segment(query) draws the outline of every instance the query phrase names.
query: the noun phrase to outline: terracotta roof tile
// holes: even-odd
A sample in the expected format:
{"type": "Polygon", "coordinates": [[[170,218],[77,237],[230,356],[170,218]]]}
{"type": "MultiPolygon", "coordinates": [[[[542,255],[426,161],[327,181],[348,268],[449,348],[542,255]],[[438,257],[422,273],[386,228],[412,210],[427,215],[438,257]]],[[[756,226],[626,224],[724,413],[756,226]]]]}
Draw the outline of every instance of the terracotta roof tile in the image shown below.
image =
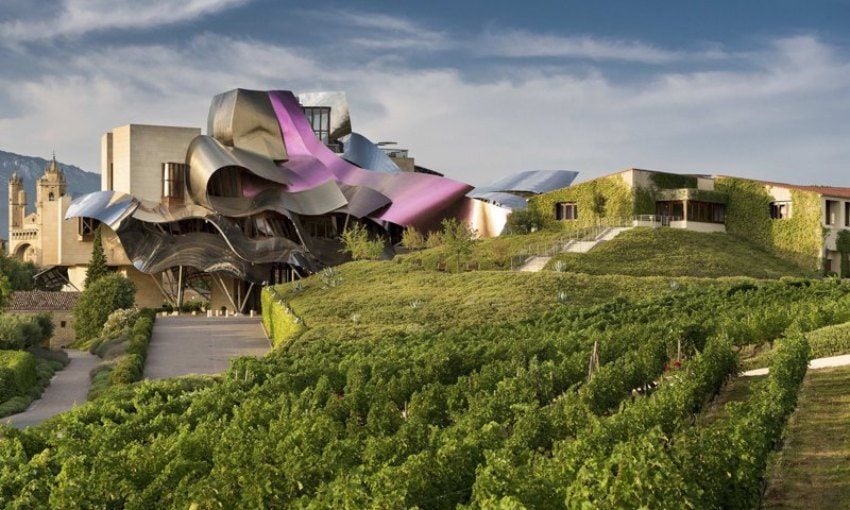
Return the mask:
{"type": "Polygon", "coordinates": [[[82,292],[65,292],[57,291],[53,292],[43,291],[17,291],[12,294],[6,307],[6,311],[67,311],[73,308],[82,292]]]}

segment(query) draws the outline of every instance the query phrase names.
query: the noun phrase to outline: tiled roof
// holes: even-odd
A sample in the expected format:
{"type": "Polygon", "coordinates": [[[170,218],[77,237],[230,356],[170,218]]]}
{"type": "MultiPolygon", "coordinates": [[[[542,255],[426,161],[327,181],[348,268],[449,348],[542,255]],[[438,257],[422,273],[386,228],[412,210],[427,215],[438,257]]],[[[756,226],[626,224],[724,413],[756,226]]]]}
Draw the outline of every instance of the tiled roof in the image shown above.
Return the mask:
{"type": "MultiPolygon", "coordinates": [[[[850,187],[818,186],[820,185],[800,185],[746,178],[741,178],[741,179],[760,183],[765,185],[812,192],[827,196],[846,198],[850,198],[850,187]]],[[[716,176],[719,177],[725,177],[729,178],[731,176],[716,176]]]]}
{"type": "Polygon", "coordinates": [[[13,293],[6,307],[6,311],[67,311],[73,309],[81,293],[79,292],[65,292],[57,291],[53,292],[45,291],[18,291],[13,293]]]}

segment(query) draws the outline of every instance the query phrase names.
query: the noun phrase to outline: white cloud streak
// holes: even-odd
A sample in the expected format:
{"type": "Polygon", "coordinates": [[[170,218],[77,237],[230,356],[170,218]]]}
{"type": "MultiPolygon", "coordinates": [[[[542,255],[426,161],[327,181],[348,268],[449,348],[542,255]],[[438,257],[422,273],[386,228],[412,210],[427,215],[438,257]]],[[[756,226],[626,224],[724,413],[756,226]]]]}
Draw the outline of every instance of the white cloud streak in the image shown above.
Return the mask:
{"type": "Polygon", "coordinates": [[[185,22],[247,3],[250,0],[63,0],[56,16],[48,19],[17,20],[0,24],[0,40],[11,42],[22,42],[53,39],[64,36],[79,36],[87,33],[117,29],[133,29],[146,28],[185,22]]]}
{"type": "Polygon", "coordinates": [[[709,71],[659,70],[637,81],[616,81],[600,70],[576,72],[552,67],[503,72],[489,81],[469,81],[461,70],[452,68],[418,69],[376,60],[331,66],[323,56],[278,45],[211,34],[197,37],[185,46],[113,46],[55,58],[62,74],[28,78],[0,77],[0,95],[9,95],[24,112],[14,118],[0,119],[0,135],[5,149],[28,154],[44,154],[55,146],[62,159],[96,170],[100,135],[113,127],[130,122],[204,126],[210,97],[232,87],[347,90],[355,129],[374,139],[393,139],[410,149],[421,165],[445,171],[453,177],[480,185],[520,169],[572,169],[582,171],[585,178],[630,166],[689,172],[723,173],[782,180],[850,185],[843,162],[850,159],[848,116],[850,112],[850,57],[810,35],[776,40],[729,68],[709,71]]]}
{"type": "Polygon", "coordinates": [[[727,57],[725,53],[716,49],[696,52],[672,51],[639,41],[622,40],[586,35],[575,35],[567,36],[508,29],[499,30],[489,29],[476,43],[476,51],[482,55],[510,58],[536,58],[545,57],[588,60],[593,61],[618,61],[657,65],[677,62],[687,59],[717,59],[727,57]]]}

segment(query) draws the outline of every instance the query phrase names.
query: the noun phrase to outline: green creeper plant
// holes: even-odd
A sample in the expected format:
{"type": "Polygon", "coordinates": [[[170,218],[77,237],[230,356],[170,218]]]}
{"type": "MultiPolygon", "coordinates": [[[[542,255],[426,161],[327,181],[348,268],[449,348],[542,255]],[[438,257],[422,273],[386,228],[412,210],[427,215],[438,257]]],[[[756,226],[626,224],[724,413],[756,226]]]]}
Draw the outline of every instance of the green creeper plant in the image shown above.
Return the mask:
{"type": "Polygon", "coordinates": [[[840,255],[840,277],[845,278],[850,277],[850,260],[847,259],[850,255],[850,230],[843,229],[838,232],[836,242],[836,248],[840,255]]]}

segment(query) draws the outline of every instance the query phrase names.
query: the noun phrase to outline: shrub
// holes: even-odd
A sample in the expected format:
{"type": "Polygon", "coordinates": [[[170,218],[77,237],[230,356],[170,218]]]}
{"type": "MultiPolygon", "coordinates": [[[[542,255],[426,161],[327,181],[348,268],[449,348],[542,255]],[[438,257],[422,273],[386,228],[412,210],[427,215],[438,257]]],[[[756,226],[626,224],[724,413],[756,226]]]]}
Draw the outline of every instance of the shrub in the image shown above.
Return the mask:
{"type": "Polygon", "coordinates": [[[403,231],[401,243],[403,247],[412,250],[422,249],[426,247],[426,240],[425,235],[412,226],[409,226],[403,231]]]}
{"type": "Polygon", "coordinates": [[[76,305],[73,312],[75,321],[74,326],[77,338],[77,342],[85,344],[98,337],[110,314],[116,310],[133,307],[135,287],[129,280],[118,274],[110,274],[99,279],[83,292],[76,305]]]}
{"type": "Polygon", "coordinates": [[[370,239],[368,230],[362,224],[356,223],[344,231],[341,236],[344,247],[342,251],[351,255],[354,260],[379,260],[382,256],[384,247],[384,243],[379,239],[370,239]]]}
{"type": "Polygon", "coordinates": [[[24,349],[41,343],[48,339],[52,335],[53,329],[53,325],[49,316],[45,314],[27,315],[11,315],[5,314],[0,316],[0,349],[24,349]]]}
{"type": "Polygon", "coordinates": [[[544,224],[544,220],[539,210],[532,208],[515,210],[507,217],[506,230],[508,234],[526,234],[534,232],[542,228],[544,224]]]}
{"type": "Polygon", "coordinates": [[[442,223],[442,231],[441,236],[442,242],[448,252],[455,261],[457,272],[460,272],[461,265],[472,252],[475,242],[476,232],[470,228],[468,224],[459,221],[455,219],[445,219],[442,223]]]}
{"type": "Polygon", "coordinates": [[[37,383],[36,362],[36,357],[29,353],[24,351],[0,351],[0,403],[15,396],[24,394],[37,383]]]}
{"type": "Polygon", "coordinates": [[[95,233],[92,250],[92,255],[90,263],[87,269],[86,276],[83,287],[87,288],[95,282],[106,275],[110,272],[108,267],[104,250],[102,244],[101,230],[99,227],[95,233]]]}

